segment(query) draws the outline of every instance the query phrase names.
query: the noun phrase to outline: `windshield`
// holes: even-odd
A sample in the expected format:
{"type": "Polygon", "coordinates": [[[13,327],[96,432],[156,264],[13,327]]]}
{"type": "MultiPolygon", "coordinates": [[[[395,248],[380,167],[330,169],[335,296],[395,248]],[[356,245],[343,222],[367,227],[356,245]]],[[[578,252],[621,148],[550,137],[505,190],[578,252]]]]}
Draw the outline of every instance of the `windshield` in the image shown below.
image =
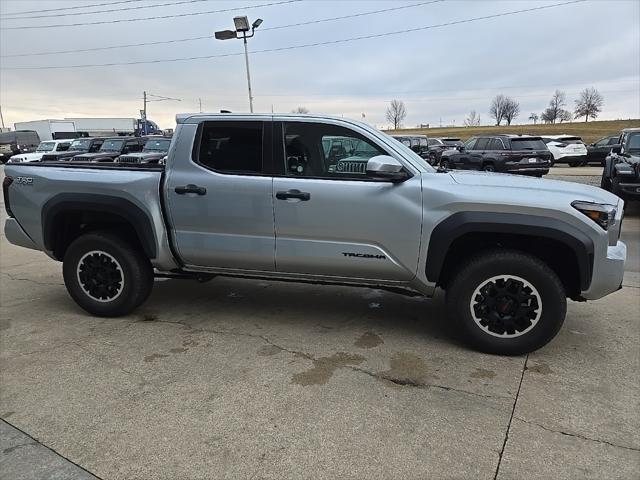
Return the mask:
{"type": "Polygon", "coordinates": [[[546,146],[542,139],[511,139],[512,146],[512,150],[546,150],[546,146]]]}
{"type": "Polygon", "coordinates": [[[108,151],[112,152],[116,152],[121,151],[122,147],[124,143],[124,140],[114,139],[108,139],[106,140],[105,140],[101,147],[99,151],[104,152],[108,151]]]}
{"type": "Polygon", "coordinates": [[[157,140],[148,140],[143,148],[143,152],[167,152],[169,148],[171,141],[167,139],[163,139],[157,140]]]}
{"type": "Polygon", "coordinates": [[[69,150],[88,150],[90,145],[91,141],[90,139],[75,139],[71,144],[69,148],[69,150]]]}
{"type": "Polygon", "coordinates": [[[627,152],[640,152],[640,132],[635,132],[629,135],[626,147],[627,152]]]}
{"type": "Polygon", "coordinates": [[[55,142],[41,142],[36,151],[39,152],[46,152],[53,151],[55,147],[55,142]]]}

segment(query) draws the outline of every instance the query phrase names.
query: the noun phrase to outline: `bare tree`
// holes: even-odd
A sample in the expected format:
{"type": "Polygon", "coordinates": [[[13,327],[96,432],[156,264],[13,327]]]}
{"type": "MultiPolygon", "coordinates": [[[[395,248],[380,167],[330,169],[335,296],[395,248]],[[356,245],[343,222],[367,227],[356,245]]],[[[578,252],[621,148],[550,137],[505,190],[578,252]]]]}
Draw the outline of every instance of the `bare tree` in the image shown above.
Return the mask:
{"type": "Polygon", "coordinates": [[[574,114],[576,119],[580,117],[584,117],[586,123],[590,117],[595,120],[600,112],[604,102],[602,95],[594,88],[592,86],[591,88],[587,88],[581,92],[579,98],[575,102],[574,114]]]}
{"type": "Polygon", "coordinates": [[[547,114],[547,118],[549,118],[549,123],[556,123],[556,121],[560,120],[562,112],[566,103],[566,94],[560,90],[556,90],[553,95],[549,103],[549,107],[545,111],[547,114]]]}
{"type": "Polygon", "coordinates": [[[528,119],[533,121],[535,126],[540,117],[539,116],[537,113],[533,112],[534,113],[531,113],[528,119]]]}
{"type": "Polygon", "coordinates": [[[507,96],[504,111],[504,117],[507,123],[507,125],[511,125],[512,121],[519,116],[520,110],[519,102],[514,99],[507,96]]]}
{"type": "Polygon", "coordinates": [[[572,119],[573,118],[571,112],[568,111],[564,109],[563,109],[560,111],[559,118],[560,123],[566,122],[570,122],[572,119]]]}
{"type": "Polygon", "coordinates": [[[553,111],[549,108],[546,108],[540,115],[540,120],[546,124],[554,123],[555,120],[553,111]]]}
{"type": "Polygon", "coordinates": [[[464,121],[464,126],[469,127],[479,126],[481,121],[480,117],[475,110],[472,110],[469,115],[464,121]]]}
{"type": "Polygon", "coordinates": [[[390,104],[386,111],[386,119],[393,124],[393,128],[396,129],[400,128],[407,114],[404,102],[400,100],[393,99],[390,104]]]}
{"type": "Polygon", "coordinates": [[[502,121],[505,117],[505,107],[507,103],[508,99],[505,95],[499,94],[492,101],[490,107],[489,113],[490,117],[496,119],[496,125],[500,125],[502,121]]]}
{"type": "Polygon", "coordinates": [[[306,107],[302,106],[298,106],[296,109],[292,110],[292,113],[305,114],[309,113],[309,111],[306,107]]]}

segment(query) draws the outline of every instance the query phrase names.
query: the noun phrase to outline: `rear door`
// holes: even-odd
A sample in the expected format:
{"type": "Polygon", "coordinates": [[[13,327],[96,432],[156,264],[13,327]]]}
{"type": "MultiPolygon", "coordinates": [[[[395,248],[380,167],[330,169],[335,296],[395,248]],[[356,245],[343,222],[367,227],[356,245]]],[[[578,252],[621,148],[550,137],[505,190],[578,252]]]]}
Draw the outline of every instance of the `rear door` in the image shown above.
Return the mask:
{"type": "Polygon", "coordinates": [[[275,246],[272,193],[272,175],[267,172],[271,154],[271,121],[240,120],[204,121],[197,126],[191,124],[179,125],[184,134],[177,133],[177,143],[172,146],[171,162],[165,184],[166,208],[172,228],[174,242],[181,260],[189,267],[232,270],[273,271],[275,246]],[[190,141],[195,134],[195,143],[190,141]]]}
{"type": "Polygon", "coordinates": [[[330,123],[316,123],[303,119],[274,124],[274,169],[282,174],[274,178],[274,203],[276,242],[276,270],[281,273],[315,275],[320,277],[377,279],[407,281],[415,276],[419,251],[422,217],[420,176],[416,175],[401,183],[374,181],[366,176],[366,163],[372,156],[388,154],[386,148],[367,136],[366,132],[330,123]],[[338,136],[350,140],[354,147],[349,156],[333,164],[323,161],[328,154],[323,150],[326,138],[338,136]]]}

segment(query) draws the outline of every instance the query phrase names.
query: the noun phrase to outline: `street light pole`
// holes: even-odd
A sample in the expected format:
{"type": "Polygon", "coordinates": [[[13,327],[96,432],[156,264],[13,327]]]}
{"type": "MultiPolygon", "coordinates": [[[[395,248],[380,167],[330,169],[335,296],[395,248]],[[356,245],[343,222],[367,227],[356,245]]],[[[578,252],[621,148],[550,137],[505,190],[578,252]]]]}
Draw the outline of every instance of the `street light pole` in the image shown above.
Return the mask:
{"type": "Polygon", "coordinates": [[[248,53],[247,40],[246,34],[247,33],[243,32],[243,39],[245,56],[246,72],[247,76],[248,92],[249,98],[250,112],[253,113],[253,101],[251,85],[250,73],[248,53]]]}
{"type": "Polygon", "coordinates": [[[250,25],[247,16],[241,17],[234,17],[235,30],[215,31],[215,38],[219,40],[239,39],[242,38],[244,46],[246,72],[247,78],[248,91],[250,111],[252,114],[254,111],[249,62],[247,39],[253,37],[255,34],[255,29],[261,25],[263,21],[262,19],[258,19],[250,25]],[[250,30],[251,34],[247,35],[250,30]],[[240,32],[243,36],[239,36],[240,32]]]}

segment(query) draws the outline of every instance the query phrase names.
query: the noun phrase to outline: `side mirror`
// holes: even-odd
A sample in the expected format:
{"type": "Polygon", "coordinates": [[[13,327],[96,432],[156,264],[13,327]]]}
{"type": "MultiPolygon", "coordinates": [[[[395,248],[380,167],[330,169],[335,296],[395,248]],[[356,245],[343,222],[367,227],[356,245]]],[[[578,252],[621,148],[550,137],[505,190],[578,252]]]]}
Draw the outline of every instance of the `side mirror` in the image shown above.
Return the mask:
{"type": "Polygon", "coordinates": [[[366,172],[367,176],[378,179],[390,181],[395,183],[403,181],[410,177],[405,170],[404,172],[403,166],[400,162],[391,156],[383,155],[379,155],[369,159],[366,166],[366,172]]]}
{"type": "Polygon", "coordinates": [[[622,152],[622,145],[614,145],[611,150],[611,152],[617,154],[621,154],[622,152]]]}

